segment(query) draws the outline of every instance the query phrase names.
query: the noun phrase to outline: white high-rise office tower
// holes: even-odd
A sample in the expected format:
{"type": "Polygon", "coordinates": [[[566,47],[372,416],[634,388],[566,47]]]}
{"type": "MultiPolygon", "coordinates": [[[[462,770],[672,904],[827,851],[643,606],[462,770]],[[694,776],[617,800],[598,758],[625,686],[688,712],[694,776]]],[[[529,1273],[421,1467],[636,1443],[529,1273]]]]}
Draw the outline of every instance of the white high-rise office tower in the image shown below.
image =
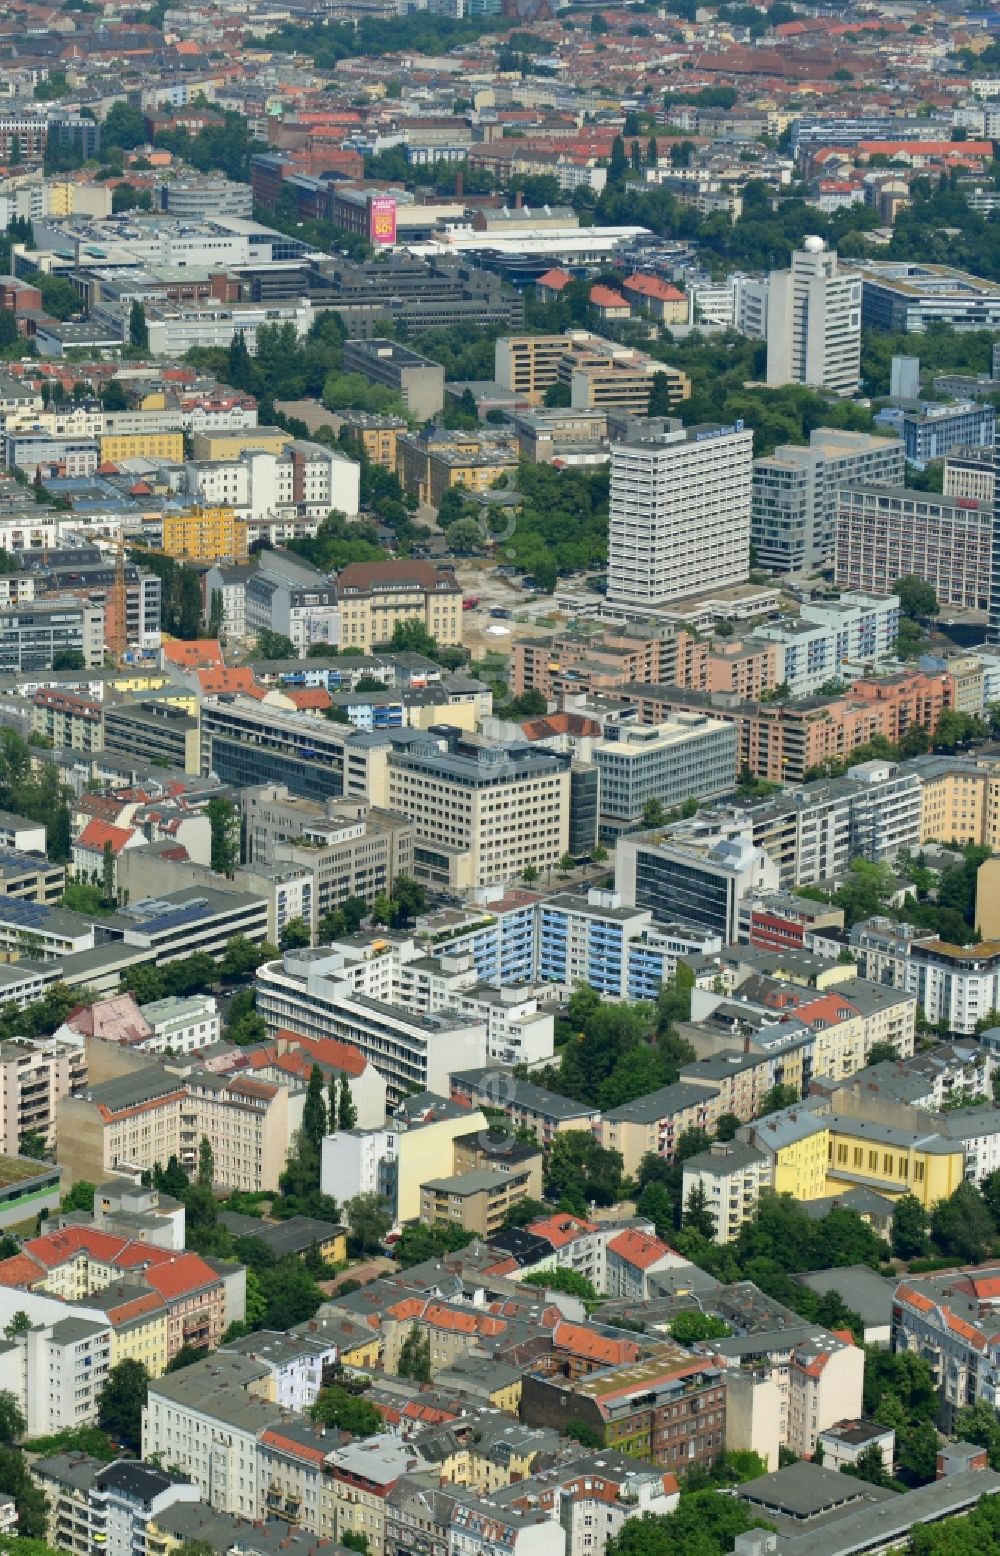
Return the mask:
{"type": "Polygon", "coordinates": [[[791,270],[770,272],[767,324],[767,385],[802,384],[848,396],[857,393],[860,383],[861,321],[861,277],[839,272],[836,252],[826,248],[821,237],[805,237],[803,249],[793,252],[791,270]]]}
{"type": "Polygon", "coordinates": [[[614,603],[644,607],[664,604],[684,596],[746,581],[749,571],[753,433],[740,423],[728,426],[707,424],[671,432],[659,439],[632,439],[611,447],[608,601],[614,603]]]}

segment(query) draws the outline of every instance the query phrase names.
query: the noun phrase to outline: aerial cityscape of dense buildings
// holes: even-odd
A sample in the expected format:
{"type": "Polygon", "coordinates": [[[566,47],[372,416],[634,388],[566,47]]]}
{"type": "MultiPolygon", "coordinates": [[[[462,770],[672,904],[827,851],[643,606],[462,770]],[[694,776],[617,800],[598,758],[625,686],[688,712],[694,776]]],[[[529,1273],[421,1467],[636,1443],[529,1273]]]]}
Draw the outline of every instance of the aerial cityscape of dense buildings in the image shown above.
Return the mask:
{"type": "Polygon", "coordinates": [[[182,6],[9,1],[0,22],[0,1542],[12,1556],[729,1556],[980,1556],[1000,1541],[1000,13],[951,1],[375,0],[182,6]]]}

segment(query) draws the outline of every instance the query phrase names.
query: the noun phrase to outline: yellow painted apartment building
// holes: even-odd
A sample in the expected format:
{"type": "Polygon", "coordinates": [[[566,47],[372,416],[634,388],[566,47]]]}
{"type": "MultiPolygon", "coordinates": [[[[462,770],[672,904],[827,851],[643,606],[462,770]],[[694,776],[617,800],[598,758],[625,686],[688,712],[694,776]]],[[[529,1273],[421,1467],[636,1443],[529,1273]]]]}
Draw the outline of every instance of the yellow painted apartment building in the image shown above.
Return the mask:
{"type": "Polygon", "coordinates": [[[454,1169],[455,1142],[461,1135],[488,1128],[485,1115],[478,1109],[473,1113],[412,1125],[399,1133],[397,1144],[398,1159],[397,1220],[405,1222],[419,1218],[421,1198],[420,1185],[452,1173],[454,1169]]]}
{"type": "Polygon", "coordinates": [[[921,782],[921,843],[932,841],[985,846],[1000,852],[1000,762],[943,757],[928,758],[918,765],[921,782]]]}
{"type": "Polygon", "coordinates": [[[162,550],[167,556],[199,561],[212,562],[227,558],[237,561],[245,561],[247,556],[247,523],[237,518],[233,508],[223,507],[202,508],[197,506],[188,511],[164,513],[162,523],[162,550]]]}
{"type": "Polygon", "coordinates": [[[341,623],[341,646],[368,652],[378,645],[391,642],[396,623],[419,621],[440,645],[461,645],[463,632],[462,592],[454,573],[422,559],[351,563],[338,575],[337,586],[341,623]]]}
{"type": "Polygon", "coordinates": [[[118,463],[125,460],[137,458],[160,459],[180,464],[184,458],[184,436],[181,430],[174,431],[144,432],[125,434],[105,434],[100,437],[100,462],[118,463]]]}
{"type": "Polygon", "coordinates": [[[395,472],[397,467],[397,443],[399,434],[406,432],[408,425],[405,418],[358,411],[345,411],[341,419],[348,432],[363,448],[369,460],[395,472]]]}
{"type": "Polygon", "coordinates": [[[53,1267],[33,1287],[70,1303],[82,1303],[103,1308],[111,1331],[111,1366],[125,1359],[141,1361],[153,1377],[161,1375],[167,1366],[168,1308],[157,1294],[138,1285],[124,1285],[121,1269],[92,1250],[81,1249],[53,1267]]]}
{"type": "Polygon", "coordinates": [[[500,480],[516,473],[518,461],[512,446],[481,437],[474,432],[443,432],[438,428],[419,433],[401,433],[396,439],[396,468],[398,477],[406,492],[437,508],[447,490],[460,487],[470,492],[486,493],[500,480]]]}
{"type": "Polygon", "coordinates": [[[930,1133],[922,1134],[866,1119],[815,1112],[805,1108],[793,1108],[759,1121],[754,1127],[753,1143],[772,1157],[774,1192],[787,1193],[800,1200],[826,1198],[856,1187],[867,1187],[891,1200],[912,1193],[927,1210],[953,1193],[964,1179],[964,1154],[959,1144],[930,1133]]]}
{"type": "Polygon", "coordinates": [[[292,435],[282,428],[265,426],[237,430],[196,433],[192,435],[192,452],[194,460],[228,460],[237,459],[248,450],[262,450],[279,455],[290,442],[294,441],[292,435]]]}
{"type": "Polygon", "coordinates": [[[168,1309],[153,1296],[140,1293],[130,1301],[119,1300],[118,1308],[108,1313],[112,1328],[111,1367],[124,1360],[133,1360],[143,1363],[151,1377],[161,1376],[166,1371],[168,1336],[168,1309]]]}

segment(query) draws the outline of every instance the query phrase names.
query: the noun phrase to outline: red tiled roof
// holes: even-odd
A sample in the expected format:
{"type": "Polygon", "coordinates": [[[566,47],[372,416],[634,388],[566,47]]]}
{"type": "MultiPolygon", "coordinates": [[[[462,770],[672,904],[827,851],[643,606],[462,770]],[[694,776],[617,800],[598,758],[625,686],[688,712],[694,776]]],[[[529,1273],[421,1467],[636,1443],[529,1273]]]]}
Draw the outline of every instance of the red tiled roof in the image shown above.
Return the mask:
{"type": "Polygon", "coordinates": [[[536,280],[535,285],[554,291],[561,291],[572,279],[571,273],[557,267],[548,271],[536,280]]]}
{"type": "Polygon", "coordinates": [[[685,295],[676,287],[654,276],[636,274],[624,280],[623,290],[633,292],[662,301],[685,301],[685,295]]]}
{"type": "Polygon", "coordinates": [[[393,1304],[386,1307],[386,1312],[391,1316],[398,1319],[416,1318],[421,1315],[424,1305],[424,1299],[414,1296],[408,1296],[393,1304]]]}
{"type": "Polygon", "coordinates": [[[404,586],[414,584],[425,590],[440,593],[448,591],[460,593],[460,585],[448,568],[440,570],[431,562],[417,559],[379,562],[359,562],[347,565],[337,577],[339,591],[354,590],[367,593],[375,584],[404,586]]]}
{"type": "Polygon", "coordinates": [[[564,1246],[583,1233],[597,1230],[596,1224],[564,1214],[556,1214],[530,1223],[527,1230],[537,1236],[545,1238],[556,1248],[564,1246]]]}
{"type": "Polygon", "coordinates": [[[217,640],[206,639],[191,641],[173,640],[162,643],[162,655],[167,662],[184,668],[193,669],[209,666],[222,666],[224,662],[221,647],[217,640]]]}
{"type": "Polygon", "coordinates": [[[495,1276],[511,1274],[517,1271],[519,1267],[516,1260],[511,1255],[486,1268],[487,1269],[482,1273],[495,1276]]]}
{"type": "Polygon", "coordinates": [[[9,1287],[24,1287],[32,1285],[44,1278],[46,1270],[27,1253],[23,1252],[0,1262],[0,1286],[9,1287]]]}
{"type": "Polygon", "coordinates": [[[410,1400],[396,1418],[419,1421],[424,1424],[442,1424],[456,1419],[458,1413],[421,1403],[417,1400],[410,1400]]]}
{"type": "Polygon", "coordinates": [[[573,712],[562,711],[526,720],[521,723],[521,728],[527,740],[540,740],[563,734],[572,735],[576,737],[599,736],[601,727],[598,721],[588,716],[573,712]]]}
{"type": "Polygon", "coordinates": [[[110,1264],[130,1240],[100,1230],[91,1226],[71,1226],[55,1232],[37,1237],[24,1244],[23,1250],[48,1268],[54,1268],[83,1251],[102,1262],[110,1264]]]}
{"type": "Polygon", "coordinates": [[[332,706],[332,699],[328,691],[321,687],[310,688],[282,688],[282,694],[290,700],[300,712],[314,709],[322,711],[332,706]]]}
{"type": "Polygon", "coordinates": [[[274,1447],[299,1459],[304,1459],[317,1464],[324,1464],[329,1451],[285,1436],[278,1430],[268,1428],[263,1432],[261,1440],[264,1444],[274,1447]]]}
{"type": "Polygon", "coordinates": [[[481,1312],[473,1312],[451,1308],[439,1302],[429,1301],[422,1316],[423,1321],[440,1329],[456,1333],[476,1334],[495,1337],[504,1333],[507,1327],[505,1322],[481,1312]]]}
{"type": "Polygon", "coordinates": [[[628,308],[629,304],[620,292],[611,288],[597,284],[590,289],[589,300],[594,307],[615,308],[628,308]]]}
{"type": "Polygon", "coordinates": [[[102,854],[106,846],[110,846],[113,856],[121,853],[134,835],[134,829],[114,826],[94,817],[87,824],[75,841],[74,846],[102,854]]]}
{"type": "Polygon", "coordinates": [[[367,1066],[367,1060],[357,1048],[333,1038],[311,1038],[282,1027],[275,1033],[278,1044],[285,1043],[307,1055],[315,1062],[345,1072],[349,1075],[358,1076],[363,1074],[367,1066]]]}
{"type": "Polygon", "coordinates": [[[553,1345],[558,1349],[568,1351],[583,1358],[608,1365],[615,1365],[636,1361],[641,1353],[636,1342],[610,1339],[585,1325],[559,1322],[553,1331],[553,1345]]]}
{"type": "Polygon", "coordinates": [[[219,1283],[219,1276],[197,1253],[185,1253],[165,1264],[146,1272],[146,1280],[167,1302],[184,1295],[219,1283]]]}
{"type": "Polygon", "coordinates": [[[113,1308],[107,1309],[108,1320],[113,1325],[128,1323],[147,1314],[165,1310],[161,1297],[157,1293],[150,1291],[128,1300],[113,1308]]]}
{"type": "Polygon", "coordinates": [[[265,690],[258,685],[249,667],[227,667],[220,664],[197,669],[196,673],[201,691],[206,695],[228,695],[239,693],[260,699],[266,696],[265,690]]]}
{"type": "Polygon", "coordinates": [[[633,1229],[627,1229],[609,1242],[608,1251],[612,1251],[622,1259],[637,1268],[647,1269],[669,1255],[670,1251],[669,1247],[658,1239],[633,1229]]]}

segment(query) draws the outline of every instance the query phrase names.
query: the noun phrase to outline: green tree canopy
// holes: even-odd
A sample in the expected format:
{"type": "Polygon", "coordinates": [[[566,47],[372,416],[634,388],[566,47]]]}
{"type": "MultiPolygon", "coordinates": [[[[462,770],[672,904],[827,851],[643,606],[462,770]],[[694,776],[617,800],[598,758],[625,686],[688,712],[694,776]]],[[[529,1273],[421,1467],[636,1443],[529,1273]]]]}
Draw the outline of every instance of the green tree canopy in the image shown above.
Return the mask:
{"type": "Polygon", "coordinates": [[[143,1363],[134,1359],[125,1359],[111,1369],[98,1401],[98,1420],[101,1427],[138,1455],[141,1443],[141,1414],[146,1401],[150,1374],[143,1363]]]}
{"type": "Polygon", "coordinates": [[[335,1385],[321,1390],[310,1410],[313,1420],[349,1433],[358,1438],[368,1437],[381,1431],[385,1423],[379,1410],[362,1396],[349,1391],[341,1385],[335,1385]]]}

